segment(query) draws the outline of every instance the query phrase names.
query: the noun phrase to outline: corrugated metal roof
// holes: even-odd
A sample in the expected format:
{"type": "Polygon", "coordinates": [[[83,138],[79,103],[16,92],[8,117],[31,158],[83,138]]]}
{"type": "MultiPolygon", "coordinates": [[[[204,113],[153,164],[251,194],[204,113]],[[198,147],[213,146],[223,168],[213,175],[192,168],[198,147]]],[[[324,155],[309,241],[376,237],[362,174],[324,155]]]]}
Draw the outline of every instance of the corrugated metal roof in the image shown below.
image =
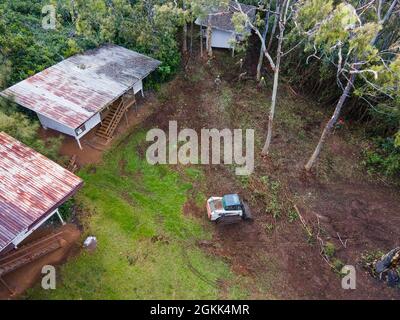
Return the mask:
{"type": "Polygon", "coordinates": [[[119,46],[107,45],[69,58],[7,89],[0,93],[4,97],[12,99],[20,105],[67,126],[71,128],[76,129],[132,87],[135,83],[144,78],[161,64],[159,61],[119,46]]]}
{"type": "Polygon", "coordinates": [[[34,224],[43,217],[51,213],[77,191],[82,185],[82,180],[67,170],[13,138],[0,131],[0,252],[6,247],[22,232],[34,224]]]}
{"type": "MultiPolygon", "coordinates": [[[[231,1],[228,8],[220,8],[213,10],[212,14],[209,15],[203,19],[197,19],[196,23],[200,25],[207,26],[208,24],[208,19],[210,19],[210,23],[212,27],[225,31],[235,31],[235,28],[232,22],[232,18],[235,12],[240,12],[238,8],[237,3],[233,1],[231,1]]],[[[253,22],[256,16],[256,12],[257,8],[251,5],[241,4],[241,8],[245,14],[247,14],[251,22],[253,22]]],[[[248,25],[248,29],[251,30],[249,26],[248,25]]]]}

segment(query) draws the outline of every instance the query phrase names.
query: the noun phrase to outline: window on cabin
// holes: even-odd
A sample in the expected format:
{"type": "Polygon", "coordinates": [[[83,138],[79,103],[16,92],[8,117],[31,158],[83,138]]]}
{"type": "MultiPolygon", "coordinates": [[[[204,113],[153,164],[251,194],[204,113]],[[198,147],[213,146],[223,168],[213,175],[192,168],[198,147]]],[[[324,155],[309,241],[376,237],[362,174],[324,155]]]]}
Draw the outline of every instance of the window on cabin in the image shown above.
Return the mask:
{"type": "Polygon", "coordinates": [[[75,132],[77,136],[81,135],[82,133],[86,131],[86,127],[87,126],[83,125],[82,126],[76,129],[75,132]]]}

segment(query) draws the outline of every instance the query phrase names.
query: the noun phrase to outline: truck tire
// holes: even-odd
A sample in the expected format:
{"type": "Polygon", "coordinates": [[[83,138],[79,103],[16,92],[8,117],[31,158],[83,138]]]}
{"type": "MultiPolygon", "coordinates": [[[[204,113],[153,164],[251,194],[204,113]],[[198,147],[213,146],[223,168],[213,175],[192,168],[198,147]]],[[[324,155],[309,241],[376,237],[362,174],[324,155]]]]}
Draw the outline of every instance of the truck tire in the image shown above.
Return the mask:
{"type": "Polygon", "coordinates": [[[252,220],[252,217],[250,209],[247,203],[245,202],[243,202],[243,219],[246,220],[252,220]]]}

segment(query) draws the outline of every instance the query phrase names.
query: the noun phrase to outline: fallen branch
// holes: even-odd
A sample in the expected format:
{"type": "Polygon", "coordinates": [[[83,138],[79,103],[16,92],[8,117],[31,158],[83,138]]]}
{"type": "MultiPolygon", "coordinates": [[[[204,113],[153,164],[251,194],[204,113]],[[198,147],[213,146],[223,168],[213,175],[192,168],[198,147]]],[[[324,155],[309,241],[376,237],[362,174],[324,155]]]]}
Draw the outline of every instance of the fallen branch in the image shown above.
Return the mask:
{"type": "Polygon", "coordinates": [[[341,238],[339,233],[337,231],[337,235],[339,240],[345,249],[346,247],[347,249],[347,238],[344,243],[341,238]]]}
{"type": "Polygon", "coordinates": [[[317,215],[317,219],[318,231],[316,237],[320,244],[320,254],[323,259],[329,266],[331,268],[334,270],[336,270],[335,266],[331,263],[329,257],[326,255],[325,250],[325,244],[323,240],[319,235],[320,235],[320,229],[321,231],[320,222],[318,217],[317,215]]]}
{"type": "Polygon", "coordinates": [[[301,222],[303,225],[306,231],[309,236],[310,237],[314,236],[313,235],[310,229],[307,225],[298,208],[297,205],[294,204],[293,206],[297,213],[301,222]]]}

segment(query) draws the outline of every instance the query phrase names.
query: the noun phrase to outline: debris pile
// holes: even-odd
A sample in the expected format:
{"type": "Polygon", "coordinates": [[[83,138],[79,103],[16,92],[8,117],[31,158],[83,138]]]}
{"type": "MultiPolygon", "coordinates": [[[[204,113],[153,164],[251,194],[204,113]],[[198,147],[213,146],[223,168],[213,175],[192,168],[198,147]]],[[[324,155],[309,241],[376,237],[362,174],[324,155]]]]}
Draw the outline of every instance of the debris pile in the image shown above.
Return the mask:
{"type": "Polygon", "coordinates": [[[377,259],[370,263],[367,263],[367,267],[369,267],[372,276],[382,281],[384,281],[391,287],[400,287],[400,247],[396,247],[398,248],[393,249],[379,259],[377,259]]]}

